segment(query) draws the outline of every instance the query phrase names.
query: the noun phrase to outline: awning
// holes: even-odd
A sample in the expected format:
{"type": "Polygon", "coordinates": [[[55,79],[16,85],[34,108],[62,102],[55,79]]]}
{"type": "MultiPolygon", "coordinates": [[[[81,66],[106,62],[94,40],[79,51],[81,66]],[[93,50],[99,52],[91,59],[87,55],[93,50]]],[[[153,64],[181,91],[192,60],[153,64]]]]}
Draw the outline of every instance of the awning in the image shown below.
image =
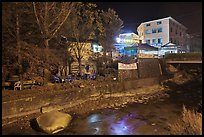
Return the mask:
{"type": "Polygon", "coordinates": [[[157,51],[159,49],[156,47],[154,47],[148,44],[139,44],[138,46],[139,50],[148,50],[157,51]]]}

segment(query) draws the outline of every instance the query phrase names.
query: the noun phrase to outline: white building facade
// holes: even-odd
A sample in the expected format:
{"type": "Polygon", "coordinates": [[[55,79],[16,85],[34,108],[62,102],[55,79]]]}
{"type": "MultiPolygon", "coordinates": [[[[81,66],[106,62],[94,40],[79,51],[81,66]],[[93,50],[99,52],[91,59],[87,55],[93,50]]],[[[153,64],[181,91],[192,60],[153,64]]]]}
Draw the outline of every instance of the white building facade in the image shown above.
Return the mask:
{"type": "Polygon", "coordinates": [[[141,23],[138,27],[137,30],[138,34],[142,40],[142,43],[146,43],[152,46],[156,47],[161,48],[170,43],[175,45],[175,48],[171,48],[174,50],[170,51],[171,53],[184,52],[188,52],[187,43],[187,34],[186,32],[187,28],[183,25],[171,17],[167,17],[165,18],[159,19],[141,23]]]}

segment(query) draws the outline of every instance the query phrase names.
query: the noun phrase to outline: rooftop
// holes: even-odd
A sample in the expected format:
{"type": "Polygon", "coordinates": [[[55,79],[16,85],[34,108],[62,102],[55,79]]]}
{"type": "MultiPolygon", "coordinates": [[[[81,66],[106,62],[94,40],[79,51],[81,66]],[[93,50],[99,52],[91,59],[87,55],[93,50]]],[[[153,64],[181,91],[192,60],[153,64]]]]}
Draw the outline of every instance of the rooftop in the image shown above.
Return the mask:
{"type": "Polygon", "coordinates": [[[143,24],[145,24],[153,22],[160,21],[168,19],[171,20],[180,25],[186,29],[187,29],[185,26],[180,23],[170,16],[169,17],[158,19],[145,22],[141,23],[139,26],[143,24]]]}

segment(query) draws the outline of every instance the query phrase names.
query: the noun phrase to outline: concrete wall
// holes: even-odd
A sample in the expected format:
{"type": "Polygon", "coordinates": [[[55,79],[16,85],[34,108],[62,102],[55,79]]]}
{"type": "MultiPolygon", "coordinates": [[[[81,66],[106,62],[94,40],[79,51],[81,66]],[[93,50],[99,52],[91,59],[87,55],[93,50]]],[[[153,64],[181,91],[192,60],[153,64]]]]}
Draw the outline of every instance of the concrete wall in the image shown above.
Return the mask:
{"type": "Polygon", "coordinates": [[[91,95],[91,94],[95,94],[97,92],[103,94],[113,92],[123,92],[127,90],[135,89],[135,93],[137,88],[139,88],[153,85],[159,83],[159,79],[157,78],[145,78],[147,79],[142,79],[127,81],[120,82],[118,81],[109,82],[105,82],[100,85],[99,86],[95,85],[95,88],[91,87],[77,88],[69,89],[72,91],[66,92],[59,92],[57,95],[56,92],[53,94],[46,94],[46,96],[44,96],[34,95],[30,97],[26,97],[10,101],[2,102],[2,119],[8,118],[17,117],[28,115],[34,113],[39,113],[42,106],[43,107],[44,106],[69,104],[74,103],[79,100],[84,100],[92,96],[91,95]],[[81,90],[81,92],[77,91],[81,90]]]}
{"type": "Polygon", "coordinates": [[[134,69],[136,70],[118,70],[118,79],[122,81],[129,80],[133,80],[138,79],[138,69],[134,69]]]}
{"type": "Polygon", "coordinates": [[[142,59],[138,59],[138,68],[139,78],[147,78],[156,77],[160,77],[162,74],[162,70],[161,65],[158,59],[154,58],[140,58],[142,59]]]}

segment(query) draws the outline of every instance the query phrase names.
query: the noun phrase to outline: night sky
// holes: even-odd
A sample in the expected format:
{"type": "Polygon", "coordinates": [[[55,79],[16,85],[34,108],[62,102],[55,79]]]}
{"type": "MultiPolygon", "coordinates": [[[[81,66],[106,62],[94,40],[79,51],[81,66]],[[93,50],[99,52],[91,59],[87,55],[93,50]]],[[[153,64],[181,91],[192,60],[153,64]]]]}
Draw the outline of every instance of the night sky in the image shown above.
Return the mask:
{"type": "Polygon", "coordinates": [[[124,29],[123,27],[124,32],[132,32],[137,33],[136,29],[140,24],[140,23],[148,21],[162,18],[170,16],[188,28],[187,32],[190,34],[197,34],[202,35],[202,2],[97,2],[98,8],[101,9],[105,10],[109,8],[111,8],[115,10],[124,23],[124,29]]]}

